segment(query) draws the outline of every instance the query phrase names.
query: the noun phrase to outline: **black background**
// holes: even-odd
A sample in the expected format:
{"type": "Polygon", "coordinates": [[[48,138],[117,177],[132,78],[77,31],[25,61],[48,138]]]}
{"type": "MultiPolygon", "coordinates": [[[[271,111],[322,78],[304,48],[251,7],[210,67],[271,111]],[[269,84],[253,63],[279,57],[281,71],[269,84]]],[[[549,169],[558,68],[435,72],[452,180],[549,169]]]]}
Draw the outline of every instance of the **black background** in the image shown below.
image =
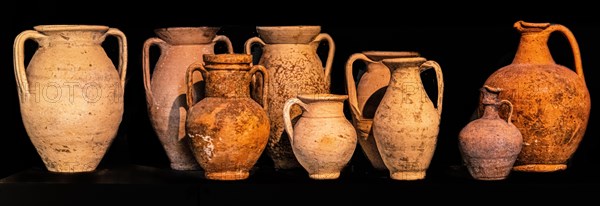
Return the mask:
{"type": "MultiPolygon", "coordinates": [[[[201,184],[209,187],[196,195],[210,194],[214,197],[227,196],[222,194],[260,194],[277,192],[280,188],[320,195],[335,194],[341,190],[348,193],[333,197],[352,199],[382,197],[378,192],[416,192],[498,191],[516,195],[517,191],[536,191],[549,194],[561,194],[574,191],[587,192],[596,190],[599,178],[595,169],[600,160],[595,113],[595,74],[600,66],[598,40],[600,33],[599,15],[592,11],[586,12],[586,5],[567,6],[561,5],[529,8],[507,2],[502,5],[447,4],[442,6],[428,3],[411,5],[400,2],[389,4],[381,2],[343,3],[325,6],[318,2],[291,1],[278,3],[292,5],[267,8],[268,2],[250,2],[243,4],[228,2],[190,2],[132,3],[127,7],[116,1],[66,3],[46,2],[17,2],[15,6],[4,6],[0,38],[0,73],[3,95],[3,134],[0,139],[0,178],[8,177],[32,168],[40,172],[43,180],[44,166],[28,138],[22,124],[12,62],[12,45],[16,35],[37,25],[50,24],[97,24],[118,28],[127,35],[129,58],[125,96],[125,112],[118,136],[100,164],[99,170],[134,165],[168,171],[168,160],[149,122],[142,79],[141,56],[143,42],[154,35],[155,28],[182,26],[221,26],[220,33],[231,38],[235,53],[242,53],[245,40],[256,35],[255,26],[266,25],[322,25],[322,32],[331,35],[336,45],[332,74],[332,93],[345,93],[344,66],[347,59],[353,53],[370,50],[416,51],[428,59],[437,61],[442,67],[445,82],[444,107],[436,151],[425,180],[407,183],[390,180],[386,175],[373,171],[358,147],[351,161],[339,180],[322,182],[311,180],[301,171],[283,172],[272,171],[271,163],[266,157],[258,161],[256,171],[248,180],[235,183],[219,183],[190,177],[186,184],[201,184]],[[579,44],[588,88],[592,97],[592,110],[586,134],[577,151],[569,162],[567,171],[548,173],[511,173],[508,179],[497,182],[472,181],[461,167],[461,159],[457,144],[457,134],[470,120],[471,115],[478,103],[479,89],[487,77],[496,70],[511,63],[519,41],[519,34],[512,26],[517,20],[557,23],[568,27],[574,34],[579,44]],[[211,185],[219,189],[210,190],[211,185]]],[[[573,68],[573,58],[567,39],[557,33],[552,35],[548,43],[553,56],[557,63],[573,68]]],[[[103,45],[111,58],[116,61],[118,50],[116,38],[108,38],[103,45]]],[[[423,80],[429,92],[435,85],[433,73],[424,73],[423,80]]],[[[31,41],[26,44],[26,54],[30,57],[37,45],[31,41]]],[[[168,179],[155,186],[173,188],[168,179]]],[[[0,194],[19,198],[21,194],[7,195],[10,191],[0,189],[0,194]]],[[[318,50],[320,54],[326,53],[327,44],[318,50]]],[[[149,177],[147,187],[152,187],[155,180],[149,177]]],[[[162,200],[168,197],[152,196],[153,200],[162,200]]],[[[92,180],[85,188],[94,188],[92,180]]],[[[216,49],[222,51],[224,45],[217,45],[216,49]]],[[[120,197],[138,197],[133,194],[120,197]]],[[[193,203],[202,203],[200,198],[193,203]]],[[[54,190],[50,185],[47,190],[54,190]]]]}

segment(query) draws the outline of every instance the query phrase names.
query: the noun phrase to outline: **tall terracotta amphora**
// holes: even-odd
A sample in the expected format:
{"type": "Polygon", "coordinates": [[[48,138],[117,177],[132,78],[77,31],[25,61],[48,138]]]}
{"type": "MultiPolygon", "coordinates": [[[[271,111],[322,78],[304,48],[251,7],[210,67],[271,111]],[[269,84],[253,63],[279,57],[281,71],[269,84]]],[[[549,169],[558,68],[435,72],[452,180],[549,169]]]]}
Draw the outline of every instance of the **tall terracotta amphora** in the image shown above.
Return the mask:
{"type": "MultiPolygon", "coordinates": [[[[252,66],[252,56],[244,54],[204,54],[203,59],[205,64],[197,62],[190,65],[186,76],[187,88],[188,88],[186,97],[189,110],[186,122],[186,129],[191,141],[191,149],[200,165],[204,170],[206,179],[219,180],[240,180],[248,178],[251,170],[261,155],[266,146],[269,136],[269,120],[266,112],[261,105],[250,97],[250,85],[252,78],[257,71],[264,75],[264,85],[268,85],[269,78],[266,69],[259,65],[252,66]],[[194,96],[192,74],[198,70],[202,73],[205,83],[205,98],[194,104],[193,100],[194,96]]],[[[265,95],[260,101],[263,105],[268,101],[265,95]]],[[[263,87],[265,93],[269,87],[263,87]]]]}
{"type": "MultiPolygon", "coordinates": [[[[335,49],[334,41],[327,33],[321,33],[321,26],[256,26],[259,37],[252,37],[245,42],[245,52],[250,55],[253,44],[261,44],[262,52],[258,64],[266,67],[268,71],[270,80],[269,91],[266,95],[269,99],[267,112],[271,122],[271,129],[269,141],[267,148],[267,153],[273,161],[275,169],[288,169],[301,168],[293,153],[288,137],[284,132],[283,113],[283,106],[287,100],[300,94],[325,93],[330,93],[330,75],[335,49]],[[317,49],[322,41],[327,41],[329,49],[328,56],[324,66],[317,53],[317,49]]],[[[293,119],[301,114],[301,108],[295,105],[292,109],[291,117],[293,119]]],[[[253,90],[253,96],[259,97],[264,95],[260,90],[253,90]]],[[[260,88],[260,81],[256,82],[255,88],[260,88]]]]}
{"type": "Polygon", "coordinates": [[[462,128],[459,134],[459,148],[464,163],[470,174],[474,179],[481,180],[502,180],[507,178],[511,171],[514,163],[522,148],[523,140],[521,133],[511,120],[513,110],[513,106],[508,100],[499,100],[498,95],[502,92],[501,88],[493,88],[486,85],[481,89],[482,96],[480,103],[484,108],[483,115],[479,118],[472,121],[462,128]],[[499,115],[499,108],[503,105],[507,105],[509,110],[506,119],[502,119],[499,115]]]}
{"type": "Polygon", "coordinates": [[[21,115],[27,133],[38,153],[49,171],[62,173],[87,172],[95,170],[116,136],[124,110],[123,98],[127,64],[127,44],[126,37],[119,29],[98,25],[41,25],[20,33],[14,40],[14,69],[20,102],[21,115]],[[119,65],[117,70],[101,45],[107,36],[117,37],[120,48],[119,65]],[[26,69],[24,61],[24,45],[27,39],[34,40],[39,45],[26,69]]]}
{"type": "Polygon", "coordinates": [[[485,84],[494,87],[504,88],[499,98],[509,100],[514,106],[513,124],[520,130],[523,136],[524,144],[522,150],[515,163],[514,170],[528,172],[552,172],[566,169],[568,161],[576,151],[585,133],[589,118],[591,106],[590,95],[585,82],[579,46],[572,32],[563,25],[546,23],[533,23],[518,21],[513,25],[521,35],[520,42],[515,56],[512,63],[499,69],[489,76],[485,84]],[[558,32],[564,35],[571,45],[575,71],[554,62],[550,51],[547,42],[553,32],[558,32]]]}
{"type": "Polygon", "coordinates": [[[289,99],[284,106],[283,113],[283,117],[285,125],[285,130],[290,138],[294,154],[300,163],[309,174],[310,179],[326,180],[327,179],[337,179],[340,175],[341,170],[345,167],[350,160],[356,147],[357,137],[356,131],[350,122],[346,118],[343,112],[343,102],[347,99],[347,95],[325,94],[304,94],[297,97],[289,99]],[[292,105],[300,105],[303,110],[302,114],[293,126],[290,115],[290,110],[292,105]]]}
{"type": "MultiPolygon", "coordinates": [[[[226,43],[229,53],[233,52],[230,40],[225,35],[217,35],[219,27],[168,27],[154,30],[158,37],[153,37],[146,40],[143,49],[143,73],[146,98],[150,120],[155,131],[165,150],[170,163],[170,167],[175,170],[194,170],[200,168],[191,152],[187,143],[188,139],[185,130],[185,119],[187,115],[185,74],[188,66],[195,62],[202,61],[202,54],[214,54],[214,47],[217,41],[226,43]],[[156,44],[160,49],[160,55],[151,76],[150,67],[150,48],[156,44]]],[[[203,96],[203,88],[199,87],[195,96],[200,100],[203,96]]],[[[196,72],[195,83],[201,82],[202,77],[196,72]]]]}
{"type": "MultiPolygon", "coordinates": [[[[372,132],[372,125],[373,117],[377,108],[390,81],[390,70],[380,61],[389,58],[418,57],[420,53],[407,51],[364,51],[366,52],[356,53],[350,56],[346,63],[345,71],[347,91],[353,119],[353,123],[358,133],[358,141],[363,152],[374,168],[378,170],[387,170],[377,148],[372,132]],[[363,75],[357,75],[360,79],[356,84],[353,73],[357,70],[353,66],[358,59],[366,63],[363,75]]],[[[362,71],[359,68],[358,72],[362,71]]]]}
{"type": "Polygon", "coordinates": [[[437,62],[420,57],[385,59],[381,61],[391,70],[391,79],[373,119],[373,134],[382,159],[389,171],[391,179],[400,180],[415,180],[424,179],[435,150],[441,117],[444,83],[441,68],[437,62]],[[435,70],[437,81],[437,102],[435,106],[427,94],[420,77],[421,72],[432,68],[435,70]]]}

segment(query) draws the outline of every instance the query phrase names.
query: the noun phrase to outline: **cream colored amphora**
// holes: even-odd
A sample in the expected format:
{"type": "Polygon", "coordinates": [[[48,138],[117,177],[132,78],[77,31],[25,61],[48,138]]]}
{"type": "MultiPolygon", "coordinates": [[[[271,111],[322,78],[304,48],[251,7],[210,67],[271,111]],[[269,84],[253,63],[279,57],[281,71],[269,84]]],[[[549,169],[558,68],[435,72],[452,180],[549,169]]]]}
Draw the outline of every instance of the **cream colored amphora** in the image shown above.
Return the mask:
{"type": "Polygon", "coordinates": [[[284,106],[283,113],[283,117],[285,125],[285,130],[290,138],[292,148],[295,156],[304,169],[309,173],[309,177],[313,179],[337,179],[340,175],[341,170],[345,167],[350,160],[356,147],[357,141],[357,134],[352,124],[345,117],[343,111],[343,102],[347,99],[347,95],[321,94],[305,94],[288,100],[284,106]],[[299,105],[304,111],[293,126],[290,113],[292,105],[299,105]]]}
{"type": "MultiPolygon", "coordinates": [[[[287,136],[284,132],[284,126],[282,112],[283,106],[287,100],[301,94],[330,93],[330,75],[335,49],[333,39],[326,33],[321,33],[321,26],[261,26],[255,27],[260,37],[252,37],[245,42],[245,52],[250,55],[252,44],[261,44],[262,52],[258,64],[262,65],[267,68],[270,80],[269,90],[267,94],[269,100],[267,113],[271,122],[271,129],[267,153],[273,161],[275,169],[291,169],[300,167],[293,153],[287,136]],[[323,41],[327,42],[329,48],[327,60],[324,65],[317,53],[318,46],[323,41]]],[[[298,106],[293,106],[291,113],[292,118],[299,116],[302,111],[298,106]]],[[[253,96],[258,100],[263,94],[260,89],[253,89],[253,96]]],[[[261,88],[259,80],[253,88],[261,88]]]]}
{"type": "Polygon", "coordinates": [[[346,63],[346,83],[348,95],[348,99],[352,114],[353,123],[358,133],[358,141],[363,152],[370,162],[373,167],[378,170],[387,170],[380,155],[374,139],[372,129],[373,117],[390,81],[390,70],[380,60],[393,58],[416,57],[420,56],[418,52],[402,51],[364,51],[366,52],[356,53],[350,56],[346,63]],[[353,72],[354,72],[354,63],[358,60],[365,62],[366,66],[365,72],[361,75],[357,83],[355,83],[353,72]]]}
{"type": "Polygon", "coordinates": [[[14,40],[14,69],[20,101],[20,109],[24,126],[29,137],[45,165],[49,171],[66,173],[91,171],[95,170],[116,136],[124,110],[123,96],[125,83],[127,59],[127,44],[126,37],[119,29],[96,25],[43,25],[21,32],[14,40]],[[120,47],[119,65],[117,70],[101,45],[108,35],[117,37],[120,47]],[[34,40],[39,45],[26,69],[24,61],[24,44],[27,39],[34,40]]]}
{"type": "Polygon", "coordinates": [[[375,113],[373,121],[373,134],[382,159],[389,171],[391,179],[400,180],[415,180],[424,179],[435,150],[439,128],[442,109],[443,91],[443,79],[441,67],[434,61],[419,57],[405,58],[386,59],[382,61],[391,71],[391,79],[383,98],[375,113]],[[435,69],[437,80],[437,105],[434,105],[427,94],[420,77],[420,73],[431,68],[435,69]]]}

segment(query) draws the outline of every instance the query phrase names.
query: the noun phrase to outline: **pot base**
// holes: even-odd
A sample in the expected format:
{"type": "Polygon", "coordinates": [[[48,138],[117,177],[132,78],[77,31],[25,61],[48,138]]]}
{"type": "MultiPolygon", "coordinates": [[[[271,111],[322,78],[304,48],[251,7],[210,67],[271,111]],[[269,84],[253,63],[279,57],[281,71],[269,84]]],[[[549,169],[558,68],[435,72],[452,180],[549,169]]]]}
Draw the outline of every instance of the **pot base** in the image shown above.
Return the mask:
{"type": "Polygon", "coordinates": [[[492,181],[503,180],[507,178],[506,176],[500,176],[498,177],[475,177],[473,178],[477,180],[488,181],[492,181]]]}
{"type": "Polygon", "coordinates": [[[210,172],[205,173],[205,175],[206,179],[215,180],[243,180],[248,178],[249,176],[249,172],[247,171],[226,171],[224,172],[210,172]]]}
{"type": "Polygon", "coordinates": [[[562,170],[566,170],[567,166],[566,164],[527,164],[529,165],[524,165],[514,166],[513,169],[514,171],[525,172],[553,172],[562,170]]]}
{"type": "Polygon", "coordinates": [[[320,180],[335,179],[339,178],[340,174],[340,172],[336,172],[332,173],[327,173],[311,174],[308,176],[312,179],[320,180]]]}
{"type": "Polygon", "coordinates": [[[426,174],[425,171],[410,171],[408,172],[394,172],[390,173],[390,178],[396,180],[417,180],[424,179],[426,174]]]}

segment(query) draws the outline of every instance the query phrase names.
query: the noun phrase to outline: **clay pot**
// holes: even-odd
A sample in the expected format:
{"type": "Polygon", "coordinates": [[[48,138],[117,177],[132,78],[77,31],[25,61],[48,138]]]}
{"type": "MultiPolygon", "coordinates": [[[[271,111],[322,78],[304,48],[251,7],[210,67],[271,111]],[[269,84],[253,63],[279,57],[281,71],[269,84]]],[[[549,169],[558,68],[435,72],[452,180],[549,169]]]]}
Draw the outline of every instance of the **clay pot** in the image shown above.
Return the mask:
{"type": "Polygon", "coordinates": [[[443,89],[443,78],[441,68],[436,62],[420,57],[385,59],[381,61],[391,70],[391,79],[383,98],[375,114],[373,121],[373,134],[378,148],[383,161],[390,172],[390,178],[397,180],[415,180],[424,179],[435,150],[439,128],[442,109],[443,89]],[[436,70],[438,96],[436,108],[426,93],[421,80],[420,73],[431,68],[436,70]]]}
{"type": "Polygon", "coordinates": [[[474,179],[481,180],[502,180],[508,177],[515,161],[522,148],[523,140],[521,133],[518,129],[511,121],[513,106],[508,100],[499,100],[497,95],[503,91],[499,88],[493,88],[485,85],[481,90],[482,98],[480,103],[484,108],[483,115],[479,118],[468,123],[459,133],[459,148],[461,152],[462,158],[469,172],[474,179]],[[502,104],[506,104],[509,108],[509,112],[506,120],[499,117],[498,109],[502,104]]]}
{"type": "MultiPolygon", "coordinates": [[[[267,153],[273,161],[275,169],[292,169],[301,167],[294,155],[288,137],[284,132],[283,113],[283,106],[287,100],[301,94],[330,93],[330,75],[335,49],[334,41],[327,33],[320,33],[321,26],[259,26],[255,28],[260,36],[248,39],[245,44],[245,52],[250,55],[252,44],[260,44],[262,51],[258,64],[266,67],[268,71],[270,80],[269,91],[266,95],[269,99],[267,112],[271,123],[271,129],[269,141],[267,148],[267,153]],[[324,66],[317,53],[317,48],[322,41],[327,41],[329,49],[327,60],[324,66]]],[[[297,106],[293,106],[291,112],[292,119],[300,115],[302,110],[297,106]]],[[[253,89],[253,96],[259,99],[265,94],[259,89],[253,89]]],[[[261,88],[260,81],[255,81],[253,88],[261,88]]],[[[260,79],[260,73],[255,79],[260,79]]]]}
{"type": "MultiPolygon", "coordinates": [[[[372,125],[373,117],[389,83],[390,79],[390,70],[380,60],[391,58],[418,57],[420,53],[405,51],[366,51],[361,53],[356,53],[350,56],[346,63],[346,83],[353,120],[353,124],[357,130],[359,136],[358,140],[363,152],[370,162],[373,167],[378,170],[387,170],[377,148],[372,132],[372,125]],[[353,65],[357,60],[361,60],[367,64],[363,74],[356,76],[361,79],[355,84],[354,69],[353,65]]],[[[362,70],[358,70],[360,74],[362,70]]]]}
{"type": "MultiPolygon", "coordinates": [[[[230,41],[226,36],[215,34],[219,31],[219,27],[171,27],[154,30],[158,37],[149,38],[144,42],[143,57],[144,83],[149,116],[154,130],[163,146],[170,162],[170,167],[175,170],[196,170],[200,168],[189,148],[187,136],[185,130],[185,122],[187,114],[185,73],[188,66],[193,63],[198,61],[202,62],[202,54],[214,54],[214,47],[216,42],[223,41],[227,46],[230,53],[234,52],[230,41]],[[153,44],[160,48],[160,55],[151,77],[150,66],[150,48],[153,44]]],[[[197,87],[195,96],[197,100],[203,98],[205,89],[200,86],[201,76],[197,73],[194,83],[197,87]]]]}
{"type": "MultiPolygon", "coordinates": [[[[203,169],[207,179],[218,180],[240,180],[249,178],[249,172],[255,164],[265,148],[269,137],[269,121],[266,111],[254,100],[250,98],[250,83],[253,75],[257,72],[263,72],[265,85],[268,85],[268,75],[266,69],[261,65],[252,66],[252,56],[244,54],[204,54],[203,58],[205,65],[199,62],[190,65],[186,76],[187,88],[187,102],[189,110],[186,122],[186,129],[191,141],[191,149],[198,162],[203,169]],[[193,105],[193,72],[198,70],[202,72],[205,83],[205,93],[206,97],[193,105]]],[[[266,106],[267,98],[266,96],[260,101],[266,106]]],[[[264,92],[268,92],[268,87],[264,87],[264,92]]]]}
{"type": "Polygon", "coordinates": [[[46,167],[49,171],[62,173],[87,172],[95,170],[115,137],[122,119],[124,107],[123,97],[127,65],[127,38],[119,29],[96,25],[42,25],[20,33],[14,41],[14,69],[20,101],[21,114],[26,131],[46,167]],[[119,43],[119,65],[117,70],[101,45],[107,36],[116,36],[119,43]],[[25,70],[24,57],[24,43],[29,39],[36,41],[39,45],[25,70]]]}
{"type": "Polygon", "coordinates": [[[504,89],[498,98],[509,100],[514,106],[513,124],[520,130],[524,140],[524,145],[515,163],[514,170],[528,172],[550,172],[567,169],[567,163],[578,147],[584,135],[588,123],[591,106],[590,95],[585,82],[580,53],[577,42],[570,30],[560,24],[540,23],[531,23],[519,21],[513,25],[521,34],[519,46],[512,63],[501,68],[489,76],[485,84],[494,87],[504,89]],[[575,72],[564,66],[555,63],[549,50],[547,42],[551,34],[556,31],[564,34],[571,45],[575,64],[575,72]]]}
{"type": "Polygon", "coordinates": [[[283,113],[283,117],[285,125],[285,130],[290,138],[294,154],[298,161],[309,174],[309,178],[322,180],[327,179],[337,179],[340,175],[341,170],[345,167],[350,160],[356,147],[357,137],[356,131],[350,122],[346,118],[343,112],[343,102],[347,99],[347,95],[321,94],[305,94],[288,100],[284,106],[283,113]],[[303,110],[302,114],[293,126],[290,114],[292,105],[299,105],[303,110]]]}

